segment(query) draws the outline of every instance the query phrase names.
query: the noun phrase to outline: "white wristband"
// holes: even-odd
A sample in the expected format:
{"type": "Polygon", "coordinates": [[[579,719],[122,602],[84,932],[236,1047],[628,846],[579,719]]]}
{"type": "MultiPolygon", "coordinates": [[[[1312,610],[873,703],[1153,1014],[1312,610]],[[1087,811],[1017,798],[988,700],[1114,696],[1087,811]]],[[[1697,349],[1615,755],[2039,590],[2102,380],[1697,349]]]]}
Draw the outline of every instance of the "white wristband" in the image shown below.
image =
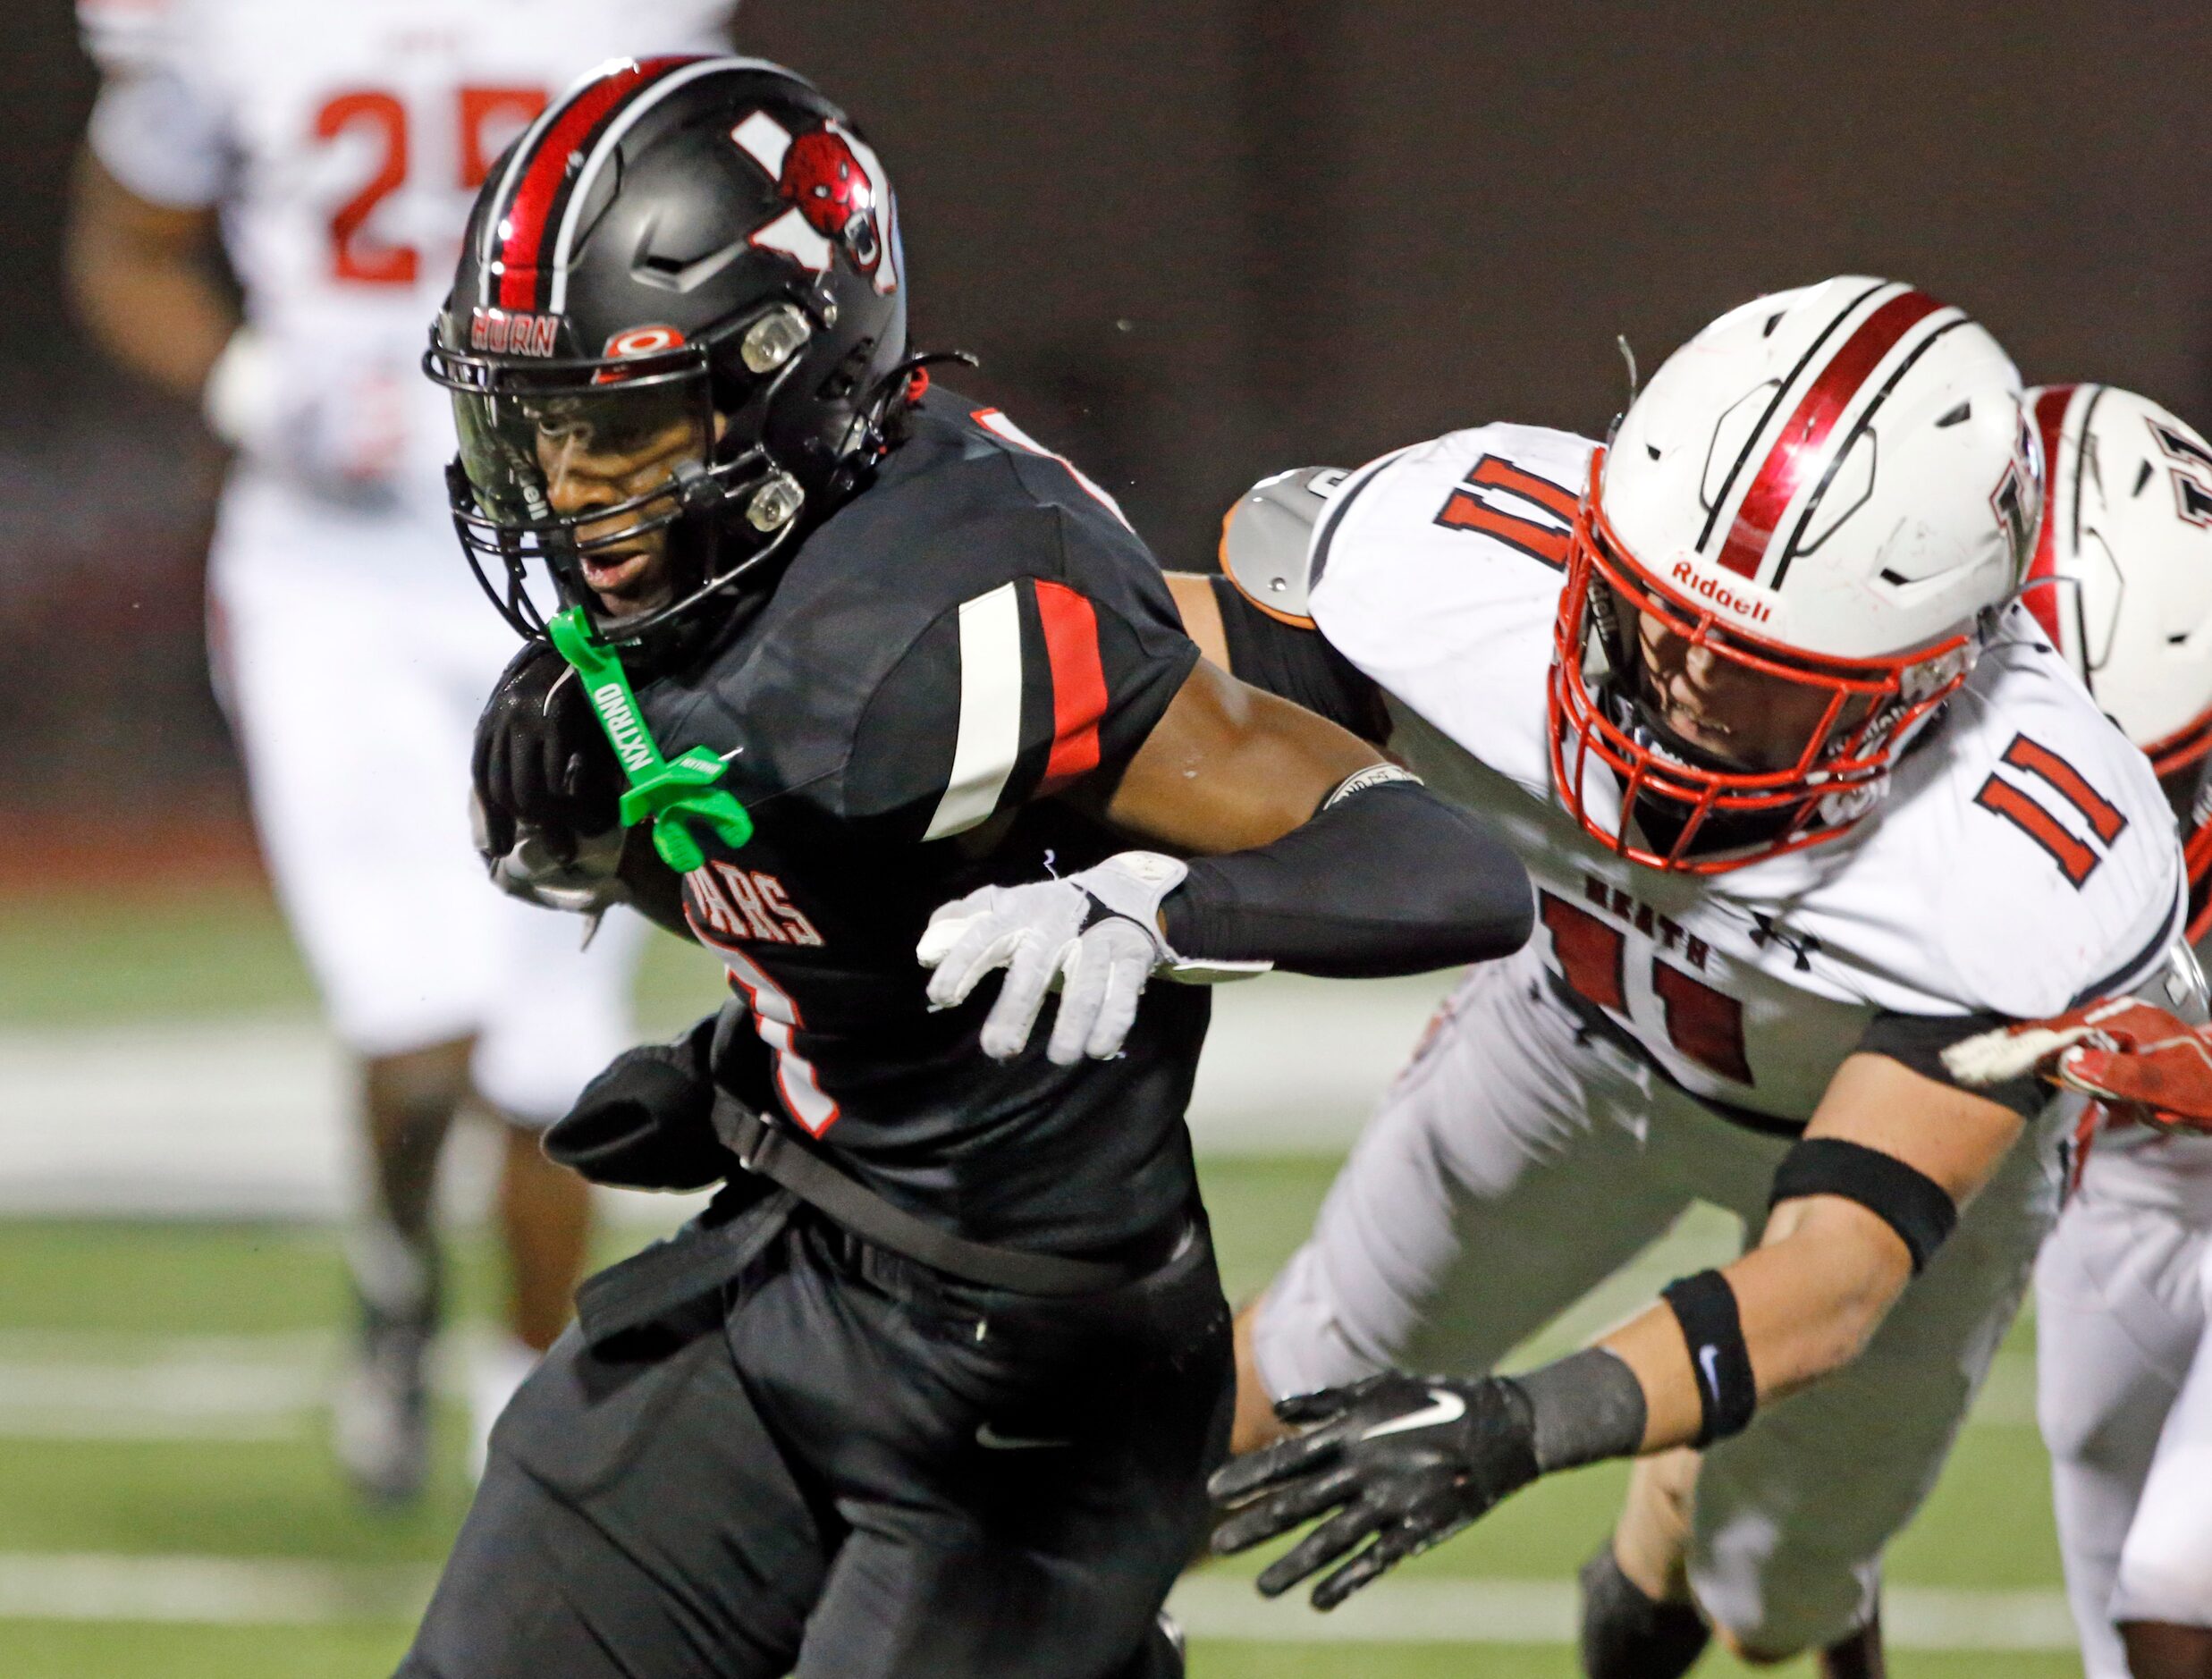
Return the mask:
{"type": "Polygon", "coordinates": [[[203,386],[200,409],[207,424],[215,436],[234,450],[249,450],[268,434],[279,404],[281,391],[276,356],[267,342],[249,326],[241,326],[232,334],[210,368],[203,386]]]}
{"type": "Polygon", "coordinates": [[[1188,874],[1186,864],[1159,853],[1130,851],[1111,856],[1103,863],[1069,878],[1107,909],[1136,924],[1152,938],[1161,956],[1155,971],[1178,983],[1211,984],[1253,977],[1271,970],[1272,962],[1186,958],[1172,949],[1160,927],[1161,907],[1166,897],[1179,887],[1188,874]]]}

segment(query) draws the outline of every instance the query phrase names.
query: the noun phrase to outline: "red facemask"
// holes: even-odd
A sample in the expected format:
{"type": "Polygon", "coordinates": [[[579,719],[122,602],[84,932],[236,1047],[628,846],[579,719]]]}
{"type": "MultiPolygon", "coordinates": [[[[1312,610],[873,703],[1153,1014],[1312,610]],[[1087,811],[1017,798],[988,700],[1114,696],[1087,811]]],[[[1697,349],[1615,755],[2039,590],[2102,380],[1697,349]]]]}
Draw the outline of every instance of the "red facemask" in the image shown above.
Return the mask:
{"type": "Polygon", "coordinates": [[[1645,866],[1695,873],[1715,873],[1836,838],[1870,809],[1896,753],[1919,723],[1963,681],[1971,667],[1970,637],[1963,634],[1888,658],[1844,661],[1820,657],[1751,637],[1659,583],[1615,535],[1599,502],[1605,451],[1599,450],[1574,522],[1558,617],[1548,697],[1554,782],[1564,807],[1608,848],[1645,866]],[[1583,674],[1600,653],[1615,685],[1636,680],[1638,615],[1661,620],[1669,636],[1760,683],[1817,696],[1816,720],[1792,763],[1770,771],[1724,767],[1710,754],[1667,750],[1659,729],[1641,724],[1600,682],[1583,674]],[[1588,777],[1608,773],[1619,793],[1618,814],[1608,824],[1587,796],[1588,777]],[[1642,814],[1646,827],[1674,831],[1669,840],[1640,845],[1630,838],[1631,821],[1642,814]],[[1748,827],[1760,837],[1738,845],[1733,836],[1748,827]]]}

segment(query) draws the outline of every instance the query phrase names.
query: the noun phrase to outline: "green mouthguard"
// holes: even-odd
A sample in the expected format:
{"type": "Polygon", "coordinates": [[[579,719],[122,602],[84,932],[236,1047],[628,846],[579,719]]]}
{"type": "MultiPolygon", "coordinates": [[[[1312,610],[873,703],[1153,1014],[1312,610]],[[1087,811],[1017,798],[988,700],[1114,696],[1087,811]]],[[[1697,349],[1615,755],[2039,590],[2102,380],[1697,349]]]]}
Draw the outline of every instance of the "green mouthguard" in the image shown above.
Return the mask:
{"type": "Polygon", "coordinates": [[[665,759],[644,720],[618,654],[595,637],[580,609],[572,606],[553,617],[546,626],[551,643],[578,674],[630,784],[620,799],[619,818],[626,827],[650,821],[654,849],[670,868],[683,875],[702,867],[705,857],[688,825],[692,821],[703,822],[730,848],[742,848],[753,835],[754,824],[743,805],[731,793],[713,786],[728,770],[722,759],[704,746],[691,747],[673,760],[665,759]]]}

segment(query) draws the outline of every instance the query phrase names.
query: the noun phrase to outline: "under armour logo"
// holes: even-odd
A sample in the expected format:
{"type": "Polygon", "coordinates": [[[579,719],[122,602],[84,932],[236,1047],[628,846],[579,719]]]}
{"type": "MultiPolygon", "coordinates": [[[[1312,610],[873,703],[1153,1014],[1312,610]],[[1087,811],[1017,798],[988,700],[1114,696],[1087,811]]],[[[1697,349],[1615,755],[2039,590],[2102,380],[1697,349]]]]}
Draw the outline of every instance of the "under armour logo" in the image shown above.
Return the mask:
{"type": "Polygon", "coordinates": [[[1794,935],[1782,930],[1777,917],[1754,910],[1751,914],[1757,926],[1752,936],[1754,946],[1763,947],[1771,942],[1793,952],[1796,972],[1809,971],[1811,955],[1822,949],[1820,941],[1810,935],[1794,935]]]}

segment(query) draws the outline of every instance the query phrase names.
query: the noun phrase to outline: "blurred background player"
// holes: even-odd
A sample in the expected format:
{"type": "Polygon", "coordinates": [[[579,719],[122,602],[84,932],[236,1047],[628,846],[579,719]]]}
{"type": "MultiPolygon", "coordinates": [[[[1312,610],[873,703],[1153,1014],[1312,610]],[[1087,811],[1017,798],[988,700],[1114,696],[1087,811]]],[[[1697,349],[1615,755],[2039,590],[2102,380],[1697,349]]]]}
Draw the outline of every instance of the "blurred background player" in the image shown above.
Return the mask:
{"type": "MultiPolygon", "coordinates": [[[[2069,1202],[2037,1265],[2039,1421],[2053,1461],[2054,1498],[2069,1596],[2090,1679],[2206,1679],[2212,1675],[2212,1347],[2206,1335],[2212,1277],[2212,1137],[2106,1122],[2092,1107],[2075,1133],[2069,1202]]],[[[2049,465],[2048,509],[2024,602],[2083,679],[2100,706],[2149,757],[2187,837],[2191,881],[2191,939],[2202,957],[2212,918],[2206,894],[2212,852],[2201,770],[2212,744],[2212,446],[2167,410],[2128,391],[2087,384],[2048,387],[2031,394],[2049,465]]]]}
{"type": "Polygon", "coordinates": [[[417,368],[475,190],[502,151],[582,71],[621,53],[723,46],[735,0],[364,0],[306,14],[285,0],[83,0],[79,17],[104,78],[72,193],[67,267],[76,305],[97,340],[129,368],[198,403],[209,426],[234,452],[209,556],[209,628],[215,677],[246,763],[262,851],[336,1033],[357,1059],[370,1190],[349,1255],[359,1301],[359,1338],[333,1411],[333,1443],[347,1475],[372,1496],[403,1499],[422,1487],[429,1447],[425,1355],[438,1319],[441,1282],[431,1193],[448,1123],[473,1098],[504,1122],[498,1219],[511,1264],[510,1337],[471,1363],[477,1439],[566,1318],[589,1235],[587,1185],[542,1158],[536,1135],[629,1035],[627,987],[639,924],[618,914],[581,952],[576,923],[509,901],[483,881],[465,811],[470,730],[512,643],[454,555],[443,473],[452,437],[446,401],[417,368]],[[243,308],[210,257],[217,229],[243,308]]]}

